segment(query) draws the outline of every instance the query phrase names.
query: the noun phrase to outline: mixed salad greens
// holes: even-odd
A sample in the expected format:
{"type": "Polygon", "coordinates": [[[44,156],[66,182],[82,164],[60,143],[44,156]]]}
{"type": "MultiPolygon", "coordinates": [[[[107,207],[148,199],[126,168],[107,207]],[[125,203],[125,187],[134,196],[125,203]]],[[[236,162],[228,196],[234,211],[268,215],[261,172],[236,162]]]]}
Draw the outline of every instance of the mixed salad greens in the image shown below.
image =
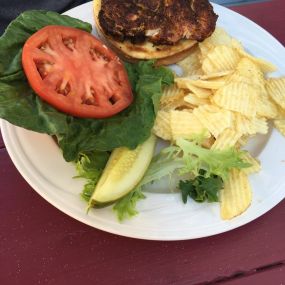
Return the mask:
{"type": "MultiPolygon", "coordinates": [[[[21,52],[24,43],[31,35],[46,25],[58,25],[69,26],[91,32],[92,28],[90,24],[67,16],[63,16],[53,12],[39,11],[29,11],[22,14],[10,24],[0,40],[0,117],[15,125],[34,131],[48,134],[55,137],[66,161],[76,163],[78,177],[86,179],[86,183],[81,195],[83,199],[89,202],[95,188],[112,151],[119,147],[135,148],[146,140],[151,134],[162,93],[163,87],[173,85],[174,77],[172,71],[164,67],[155,67],[153,61],[144,61],[133,64],[126,63],[126,68],[135,98],[133,104],[125,110],[115,116],[105,119],[87,119],[77,118],[60,112],[43,101],[34,93],[27,80],[21,64],[21,52]]],[[[181,192],[184,204],[190,197],[198,202],[213,202],[218,201],[218,193],[231,168],[242,168],[250,166],[242,160],[243,152],[233,148],[225,150],[211,150],[203,148],[201,144],[203,137],[203,133],[200,138],[196,137],[191,140],[179,139],[175,145],[166,148],[153,158],[150,165],[139,184],[129,193],[114,203],[114,208],[120,221],[137,214],[136,205],[139,200],[145,198],[143,191],[149,184],[175,173],[181,176],[181,180],[177,186],[181,192]]]]}

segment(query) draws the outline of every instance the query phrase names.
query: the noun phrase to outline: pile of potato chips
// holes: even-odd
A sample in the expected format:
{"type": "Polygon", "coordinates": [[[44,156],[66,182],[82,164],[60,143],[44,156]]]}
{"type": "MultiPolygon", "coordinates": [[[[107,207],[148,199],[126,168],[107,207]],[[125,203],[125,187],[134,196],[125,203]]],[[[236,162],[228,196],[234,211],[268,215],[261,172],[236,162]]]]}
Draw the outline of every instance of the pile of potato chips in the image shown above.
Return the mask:
{"type": "MultiPolygon", "coordinates": [[[[223,149],[231,147],[239,148],[245,145],[249,138],[257,134],[266,134],[268,130],[268,120],[273,120],[275,126],[285,137],[285,77],[279,78],[268,78],[267,74],[276,70],[275,66],[264,60],[256,58],[246,52],[240,42],[230,37],[223,29],[217,28],[212,36],[194,48],[192,54],[177,64],[183,69],[183,77],[177,77],[173,86],[164,90],[153,132],[160,138],[174,142],[179,137],[190,139],[194,135],[204,132],[208,138],[203,142],[204,147],[214,149],[223,149]]],[[[243,159],[253,165],[243,170],[233,169],[220,194],[220,210],[222,219],[230,219],[244,212],[250,205],[252,198],[252,193],[248,178],[249,174],[259,171],[261,167],[258,161],[247,153],[243,159]]]]}

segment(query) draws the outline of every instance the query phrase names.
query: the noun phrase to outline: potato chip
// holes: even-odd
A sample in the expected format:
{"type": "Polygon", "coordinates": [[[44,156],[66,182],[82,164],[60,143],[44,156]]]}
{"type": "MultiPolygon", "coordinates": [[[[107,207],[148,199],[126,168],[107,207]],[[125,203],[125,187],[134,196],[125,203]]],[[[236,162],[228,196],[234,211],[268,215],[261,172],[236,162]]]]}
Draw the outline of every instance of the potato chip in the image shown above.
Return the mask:
{"type": "Polygon", "coordinates": [[[269,119],[276,118],[278,115],[278,109],[276,105],[270,98],[265,88],[263,87],[260,91],[257,101],[257,116],[264,117],[269,119]]]}
{"type": "Polygon", "coordinates": [[[243,169],[241,170],[248,175],[259,172],[261,169],[261,165],[259,161],[255,158],[251,156],[249,152],[245,152],[243,156],[242,157],[243,161],[248,163],[252,165],[251,166],[243,169]]]}
{"type": "Polygon", "coordinates": [[[259,58],[257,58],[253,56],[246,52],[243,48],[236,46],[235,47],[236,49],[240,55],[240,56],[245,57],[249,59],[255,63],[259,66],[263,73],[267,73],[276,71],[277,69],[275,65],[263,59],[259,58]]]}
{"type": "Polygon", "coordinates": [[[206,137],[210,137],[210,134],[195,116],[191,112],[187,111],[181,111],[174,110],[170,111],[170,125],[172,137],[175,140],[180,137],[181,138],[189,139],[195,135],[200,134],[204,132],[206,137]]]}
{"type": "Polygon", "coordinates": [[[222,133],[225,129],[230,127],[232,123],[232,115],[230,111],[224,110],[216,106],[212,105],[204,105],[198,107],[193,110],[193,113],[197,118],[212,135],[216,138],[218,137],[220,133],[222,133]]]}
{"type": "Polygon", "coordinates": [[[202,144],[203,147],[209,149],[210,149],[213,144],[214,144],[215,140],[216,139],[212,136],[209,136],[211,137],[205,139],[202,144]]]}
{"type": "Polygon", "coordinates": [[[177,63],[178,66],[180,66],[183,72],[183,76],[188,76],[194,74],[201,74],[202,72],[200,60],[201,53],[199,48],[196,46],[191,49],[191,54],[184,59],[178,62],[177,63]]]}
{"type": "Polygon", "coordinates": [[[251,79],[251,83],[256,85],[259,86],[264,86],[265,82],[264,75],[260,68],[256,63],[251,60],[247,58],[242,58],[238,64],[236,70],[237,72],[245,78],[251,79]]]}
{"type": "Polygon", "coordinates": [[[235,70],[232,75],[228,78],[228,82],[231,83],[245,83],[254,87],[258,92],[259,93],[266,92],[265,89],[265,81],[263,73],[257,65],[249,59],[245,58],[242,58],[239,62],[235,70]]]}
{"type": "Polygon", "coordinates": [[[234,82],[226,85],[220,89],[214,94],[213,99],[212,97],[214,103],[223,108],[241,113],[247,116],[251,117],[256,115],[256,106],[258,95],[258,91],[252,86],[246,83],[240,82],[241,83],[234,82]]]}
{"type": "Polygon", "coordinates": [[[205,43],[209,43],[209,42],[216,46],[219,45],[224,45],[231,46],[232,37],[222,28],[220,27],[216,27],[214,31],[211,36],[205,39],[202,43],[207,42],[205,43]]]}
{"type": "Polygon", "coordinates": [[[221,218],[225,220],[231,219],[241,214],[250,206],[252,198],[252,193],[250,184],[246,172],[235,169],[231,169],[228,180],[224,181],[224,189],[221,190],[220,195],[220,210],[221,218]]]}
{"type": "Polygon", "coordinates": [[[219,80],[220,77],[222,81],[223,80],[226,79],[224,78],[232,74],[233,72],[233,70],[228,70],[226,71],[225,71],[214,73],[203,75],[198,75],[196,79],[207,80],[219,80]]]}
{"type": "Polygon", "coordinates": [[[285,110],[285,77],[281,77],[283,78],[271,78],[267,80],[266,81],[266,87],[269,95],[275,102],[278,105],[283,109],[285,110]]]}
{"type": "Polygon", "coordinates": [[[239,138],[241,137],[241,133],[238,132],[229,128],[227,129],[225,129],[217,138],[215,142],[212,146],[211,149],[217,149],[222,150],[235,146],[239,138]]]}
{"type": "Polygon", "coordinates": [[[283,109],[278,106],[277,107],[277,114],[276,119],[285,119],[285,109],[283,109]]]}
{"type": "Polygon", "coordinates": [[[172,136],[171,138],[170,118],[170,112],[168,111],[167,111],[162,110],[158,111],[153,129],[153,133],[157,136],[165,140],[171,140],[172,136]]]}
{"type": "Polygon", "coordinates": [[[223,29],[217,26],[215,30],[210,37],[206,38],[203,42],[199,43],[199,47],[203,58],[204,57],[214,48],[214,47],[219,45],[223,45],[231,47],[233,46],[233,40],[229,34],[223,29]]]}
{"type": "Polygon", "coordinates": [[[198,87],[194,85],[189,82],[189,79],[185,78],[176,78],[175,81],[177,84],[179,88],[181,88],[189,90],[193,93],[197,95],[200,98],[208,98],[211,94],[212,96],[212,91],[208,89],[198,87]]]}
{"type": "Polygon", "coordinates": [[[239,148],[240,148],[246,145],[248,142],[250,138],[250,136],[248,135],[242,135],[238,140],[236,144],[236,147],[239,148]]]}
{"type": "Polygon", "coordinates": [[[213,43],[209,42],[202,41],[204,42],[199,43],[199,47],[201,54],[200,59],[202,59],[206,57],[209,52],[215,48],[215,45],[213,43]]]}
{"type": "Polygon", "coordinates": [[[203,80],[199,79],[195,80],[188,79],[190,84],[191,84],[197,87],[208,89],[218,89],[224,86],[226,82],[226,80],[203,80]]]}
{"type": "Polygon", "coordinates": [[[202,61],[202,69],[206,75],[207,74],[208,74],[220,72],[232,70],[236,67],[240,59],[240,58],[239,54],[234,50],[236,49],[223,45],[219,45],[221,46],[217,46],[207,54],[207,55],[202,61]]]}
{"type": "Polygon", "coordinates": [[[239,50],[244,50],[242,43],[236,39],[232,38],[231,43],[231,47],[232,47],[238,50],[241,49],[239,50]]]}
{"type": "Polygon", "coordinates": [[[208,104],[211,102],[207,99],[197,97],[196,95],[192,93],[188,93],[184,98],[184,101],[192,105],[196,106],[208,104]]]}
{"type": "Polygon", "coordinates": [[[235,115],[235,119],[234,123],[236,131],[242,134],[249,135],[258,134],[256,133],[265,134],[268,132],[268,124],[265,118],[260,118],[256,117],[250,118],[243,116],[242,114],[236,113],[235,115]]]}
{"type": "Polygon", "coordinates": [[[285,119],[282,120],[282,119],[278,120],[274,120],[274,125],[279,132],[284,136],[285,136],[285,119]]]}
{"type": "Polygon", "coordinates": [[[179,89],[176,85],[172,85],[172,86],[164,88],[162,98],[161,96],[160,103],[160,109],[166,110],[175,109],[185,105],[184,98],[185,95],[184,94],[183,90],[179,89]]]}

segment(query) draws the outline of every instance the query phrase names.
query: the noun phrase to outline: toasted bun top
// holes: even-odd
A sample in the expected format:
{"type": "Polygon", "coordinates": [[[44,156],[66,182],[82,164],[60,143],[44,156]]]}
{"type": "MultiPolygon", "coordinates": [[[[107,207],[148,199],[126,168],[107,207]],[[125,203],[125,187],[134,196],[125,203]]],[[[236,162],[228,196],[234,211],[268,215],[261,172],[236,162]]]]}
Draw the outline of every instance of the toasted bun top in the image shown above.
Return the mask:
{"type": "Polygon", "coordinates": [[[177,54],[181,55],[177,58],[181,59],[182,54],[186,56],[186,51],[190,50],[190,48],[196,44],[196,41],[190,40],[181,40],[175,45],[155,45],[152,43],[147,41],[143,43],[139,44],[134,44],[127,40],[120,42],[116,40],[110,36],[105,34],[100,25],[98,17],[101,6],[101,0],[93,0],[93,4],[94,16],[95,21],[99,35],[104,37],[109,45],[113,49],[128,60],[137,59],[145,60],[152,59],[164,59],[172,56],[172,60],[168,62],[164,60],[165,64],[170,64],[178,61],[175,56],[177,54]]]}

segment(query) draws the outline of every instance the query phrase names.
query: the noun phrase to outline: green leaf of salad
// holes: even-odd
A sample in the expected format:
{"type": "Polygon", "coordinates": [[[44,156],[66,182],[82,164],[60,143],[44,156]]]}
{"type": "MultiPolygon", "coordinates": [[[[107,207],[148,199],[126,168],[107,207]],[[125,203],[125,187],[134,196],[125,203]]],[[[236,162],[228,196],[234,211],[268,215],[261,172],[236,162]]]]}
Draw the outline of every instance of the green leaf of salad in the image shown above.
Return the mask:
{"type": "Polygon", "coordinates": [[[219,191],[223,186],[223,181],[221,177],[215,175],[211,175],[208,177],[203,176],[205,171],[201,170],[199,175],[193,179],[185,180],[187,181],[180,180],[179,184],[179,188],[181,191],[183,203],[187,203],[188,196],[189,197],[196,201],[200,203],[205,202],[218,202],[218,195],[219,191]]]}
{"type": "Polygon", "coordinates": [[[94,151],[94,152],[80,154],[80,156],[76,164],[76,168],[78,175],[74,178],[83,178],[87,180],[87,181],[81,194],[81,197],[88,203],[94,191],[96,185],[100,177],[107,162],[109,157],[109,153],[107,152],[98,152],[94,151]]]}
{"type": "Polygon", "coordinates": [[[138,200],[136,196],[132,196],[132,193],[141,192],[150,184],[163,178],[168,176],[170,179],[172,175],[184,176],[188,175],[189,179],[180,181],[178,187],[181,191],[183,203],[186,203],[189,197],[198,202],[217,202],[219,190],[223,188],[223,181],[227,179],[230,170],[234,168],[238,169],[242,169],[250,166],[250,164],[243,161],[242,158],[245,152],[231,148],[224,150],[213,150],[207,149],[201,146],[203,139],[203,133],[192,140],[178,139],[175,145],[164,148],[161,152],[154,157],[149,167],[141,181],[134,191],[129,193],[123,203],[124,207],[116,206],[121,202],[119,201],[115,204],[114,209],[117,213],[119,219],[132,217],[128,213],[137,213],[135,206],[138,200]],[[127,208],[129,204],[131,211],[127,208]]]}
{"type": "Polygon", "coordinates": [[[63,25],[81,29],[90,32],[92,28],[90,24],[71,17],[58,14],[54,12],[38,11],[29,11],[22,14],[10,24],[0,40],[0,117],[15,125],[38,132],[56,136],[64,157],[66,161],[77,161],[81,153],[96,151],[106,152],[124,146],[133,149],[149,137],[156,116],[153,101],[157,103],[161,95],[162,86],[173,84],[173,74],[169,69],[162,67],[156,68],[152,61],[147,62],[143,61],[136,64],[126,64],[127,71],[133,88],[134,102],[124,111],[110,118],[104,119],[88,119],[76,118],[60,112],[41,100],[33,91],[29,85],[22,68],[21,59],[22,48],[26,40],[34,33],[46,25],[63,25]]]}

